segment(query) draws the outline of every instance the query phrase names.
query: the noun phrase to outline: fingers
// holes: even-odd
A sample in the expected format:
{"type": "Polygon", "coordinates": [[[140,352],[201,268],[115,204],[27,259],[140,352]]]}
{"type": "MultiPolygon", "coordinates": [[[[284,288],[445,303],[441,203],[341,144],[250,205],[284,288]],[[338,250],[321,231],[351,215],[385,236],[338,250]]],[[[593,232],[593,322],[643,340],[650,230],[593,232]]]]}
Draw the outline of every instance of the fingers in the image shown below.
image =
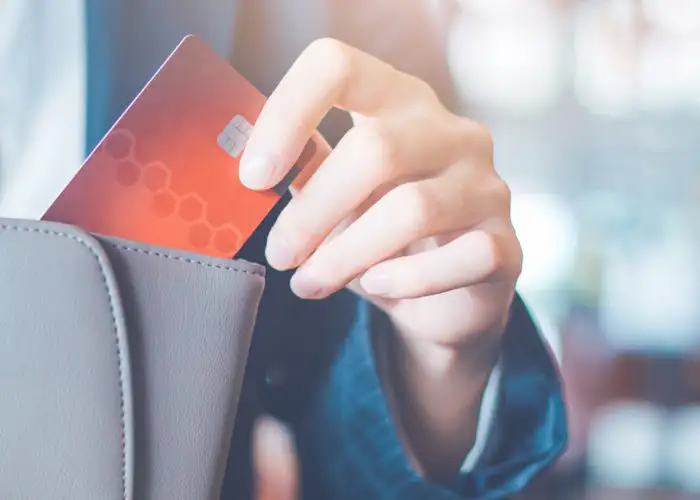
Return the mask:
{"type": "Polygon", "coordinates": [[[299,468],[292,437],[287,429],[279,422],[269,417],[262,417],[255,426],[253,440],[253,463],[256,480],[256,492],[255,499],[260,500],[298,500],[299,486],[298,480],[299,468]]]}
{"type": "Polygon", "coordinates": [[[504,236],[498,236],[482,230],[474,230],[466,233],[440,247],[415,254],[385,261],[369,269],[360,280],[363,290],[369,294],[389,299],[402,299],[415,298],[437,294],[495,279],[518,276],[520,265],[519,247],[514,233],[504,236]]]}
{"type": "Polygon", "coordinates": [[[301,153],[307,141],[329,110],[335,106],[367,116],[380,116],[385,109],[391,109],[403,104],[412,104],[423,99],[433,98],[434,94],[427,85],[408,75],[398,72],[389,65],[369,55],[334,40],[322,39],[311,44],[299,57],[267,101],[257,120],[240,164],[240,175],[242,183],[253,189],[268,189],[282,180],[301,153]]]}
{"type": "Polygon", "coordinates": [[[289,269],[295,267],[305,260],[343,219],[360,205],[381,186],[400,183],[412,178],[421,178],[432,174],[446,164],[447,158],[440,158],[446,152],[416,146],[431,127],[427,120],[417,120],[407,123],[364,124],[349,131],[324,163],[295,196],[279,217],[268,238],[267,251],[268,262],[277,269],[289,269]]]}
{"type": "Polygon", "coordinates": [[[463,182],[446,183],[441,178],[432,178],[427,180],[399,185],[381,198],[344,231],[329,242],[322,245],[315,252],[299,269],[291,281],[292,290],[302,298],[322,298],[343,287],[355,277],[376,264],[395,255],[413,243],[423,238],[470,227],[481,219],[481,210],[485,209],[485,203],[480,203],[479,190],[464,189],[469,185],[463,182]],[[470,195],[474,197],[468,204],[466,198],[470,195]]]}

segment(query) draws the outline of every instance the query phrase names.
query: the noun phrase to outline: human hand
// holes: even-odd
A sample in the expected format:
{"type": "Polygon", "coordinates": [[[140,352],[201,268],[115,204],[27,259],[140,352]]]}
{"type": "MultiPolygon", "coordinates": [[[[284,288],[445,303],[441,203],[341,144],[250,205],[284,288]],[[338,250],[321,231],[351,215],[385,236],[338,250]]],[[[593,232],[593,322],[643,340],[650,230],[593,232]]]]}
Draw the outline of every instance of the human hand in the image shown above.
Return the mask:
{"type": "MultiPolygon", "coordinates": [[[[268,189],[282,180],[327,112],[334,106],[349,111],[355,124],[316,172],[306,172],[293,189],[294,196],[270,232],[266,251],[269,264],[280,270],[298,268],[291,281],[292,290],[302,298],[321,299],[346,286],[365,297],[387,313],[396,329],[402,382],[413,399],[411,415],[419,412],[417,429],[429,424],[449,444],[457,432],[464,437],[465,407],[474,412],[498,352],[521,266],[521,250],[510,219],[510,191],[494,169],[492,140],[485,126],[450,113],[427,84],[370,56],[333,40],[326,39],[313,42],[300,56],[264,105],[243,155],[240,174],[243,182],[253,189],[268,189]]],[[[434,449],[436,441],[430,432],[425,445],[434,449]]]]}
{"type": "Polygon", "coordinates": [[[299,500],[299,467],[292,436],[286,428],[276,420],[266,416],[260,418],[254,427],[253,442],[253,463],[255,482],[255,492],[254,499],[259,500],[299,500]]]}
{"type": "Polygon", "coordinates": [[[332,40],[319,40],[308,46],[270,97],[257,121],[241,162],[241,178],[250,188],[265,189],[277,184],[291,168],[322,118],[333,106],[351,111],[355,125],[316,172],[297,191],[269,234],[266,257],[272,266],[281,270],[299,267],[292,280],[292,289],[303,298],[321,299],[347,285],[376,303],[413,335],[445,345],[459,345],[475,334],[503,327],[513,295],[514,282],[520,271],[521,253],[509,216],[510,197],[508,188],[494,170],[491,137],[483,126],[448,112],[425,83],[359,51],[332,40]]]}

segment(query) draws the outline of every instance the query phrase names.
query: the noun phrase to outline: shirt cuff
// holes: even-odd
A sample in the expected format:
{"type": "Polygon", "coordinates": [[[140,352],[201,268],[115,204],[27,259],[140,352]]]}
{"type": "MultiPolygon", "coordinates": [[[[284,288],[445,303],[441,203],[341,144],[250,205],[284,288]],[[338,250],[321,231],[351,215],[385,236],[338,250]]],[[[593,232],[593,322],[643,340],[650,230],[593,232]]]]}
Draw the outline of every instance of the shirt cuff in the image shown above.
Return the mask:
{"type": "Polygon", "coordinates": [[[502,361],[499,359],[492,372],[487,383],[482,399],[477,425],[475,440],[462,465],[460,471],[463,475],[473,470],[483,454],[487,444],[488,438],[492,428],[492,424],[495,418],[499,389],[501,378],[501,365],[502,361]]]}
{"type": "MultiPolygon", "coordinates": [[[[390,323],[384,314],[376,312],[368,328],[370,335],[374,338],[373,347],[373,357],[377,360],[376,367],[379,380],[384,388],[386,402],[391,414],[394,418],[397,434],[401,436],[405,434],[400,426],[400,422],[395,413],[399,407],[394,389],[391,385],[389,346],[392,344],[387,340],[392,333],[390,323]]],[[[495,416],[501,369],[499,360],[492,370],[482,397],[477,424],[474,443],[472,447],[468,452],[460,468],[460,473],[466,473],[471,471],[483,453],[491,428],[491,423],[495,416]]]]}
{"type": "Polygon", "coordinates": [[[483,401],[476,443],[464,465],[467,470],[445,484],[428,483],[416,473],[403,449],[380,381],[372,343],[370,306],[361,300],[356,321],[312,404],[299,423],[297,429],[299,455],[302,463],[304,498],[329,498],[340,492],[347,492],[347,498],[399,498],[412,499],[503,498],[512,496],[561,453],[566,442],[566,418],[558,373],[547,349],[520,299],[516,297],[511,320],[505,335],[500,360],[490,378],[483,401]]]}

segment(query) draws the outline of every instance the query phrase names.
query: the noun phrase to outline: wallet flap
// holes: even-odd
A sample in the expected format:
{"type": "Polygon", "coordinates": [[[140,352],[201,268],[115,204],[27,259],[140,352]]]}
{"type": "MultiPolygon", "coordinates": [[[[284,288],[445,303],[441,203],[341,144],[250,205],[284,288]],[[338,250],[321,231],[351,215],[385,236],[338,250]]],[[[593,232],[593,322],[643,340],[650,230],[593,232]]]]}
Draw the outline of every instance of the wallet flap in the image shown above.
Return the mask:
{"type": "Polygon", "coordinates": [[[241,261],[229,261],[86,233],[74,227],[55,223],[0,219],[0,495],[4,498],[40,498],[161,500],[179,498],[206,500],[219,498],[254,323],[264,284],[264,267],[241,261]]]}
{"type": "Polygon", "coordinates": [[[0,396],[2,403],[0,414],[0,490],[3,498],[131,499],[133,464],[133,415],[128,347],[123,311],[116,280],[107,257],[98,243],[87,234],[70,226],[0,219],[0,396]]]}
{"type": "Polygon", "coordinates": [[[223,480],[238,401],[253,329],[264,284],[264,267],[241,261],[231,261],[104,237],[98,237],[108,255],[120,285],[129,334],[131,367],[134,380],[135,458],[134,492],[136,498],[157,500],[178,498],[198,500],[218,499],[223,480]]]}

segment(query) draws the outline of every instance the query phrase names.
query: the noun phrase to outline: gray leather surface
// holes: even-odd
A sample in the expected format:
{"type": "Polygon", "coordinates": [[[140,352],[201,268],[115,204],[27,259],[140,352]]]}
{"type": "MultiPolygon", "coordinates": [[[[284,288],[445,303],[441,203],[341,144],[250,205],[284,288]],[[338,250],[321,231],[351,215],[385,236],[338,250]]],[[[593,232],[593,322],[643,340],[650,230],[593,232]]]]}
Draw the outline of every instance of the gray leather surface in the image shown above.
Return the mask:
{"type": "Polygon", "coordinates": [[[209,499],[218,498],[251,334],[264,281],[262,267],[253,264],[215,259],[90,235],[66,225],[0,219],[0,497],[18,499],[209,499]]]}
{"type": "Polygon", "coordinates": [[[263,268],[242,262],[232,262],[105,239],[101,239],[120,283],[127,320],[132,371],[135,420],[135,499],[213,499],[218,497],[224,473],[237,402],[259,301],[263,288],[263,268]]]}
{"type": "Polygon", "coordinates": [[[67,227],[0,220],[0,497],[11,499],[130,499],[133,474],[133,429],[131,388],[126,333],[118,287],[106,256],[98,244],[85,234],[67,227]]]}

